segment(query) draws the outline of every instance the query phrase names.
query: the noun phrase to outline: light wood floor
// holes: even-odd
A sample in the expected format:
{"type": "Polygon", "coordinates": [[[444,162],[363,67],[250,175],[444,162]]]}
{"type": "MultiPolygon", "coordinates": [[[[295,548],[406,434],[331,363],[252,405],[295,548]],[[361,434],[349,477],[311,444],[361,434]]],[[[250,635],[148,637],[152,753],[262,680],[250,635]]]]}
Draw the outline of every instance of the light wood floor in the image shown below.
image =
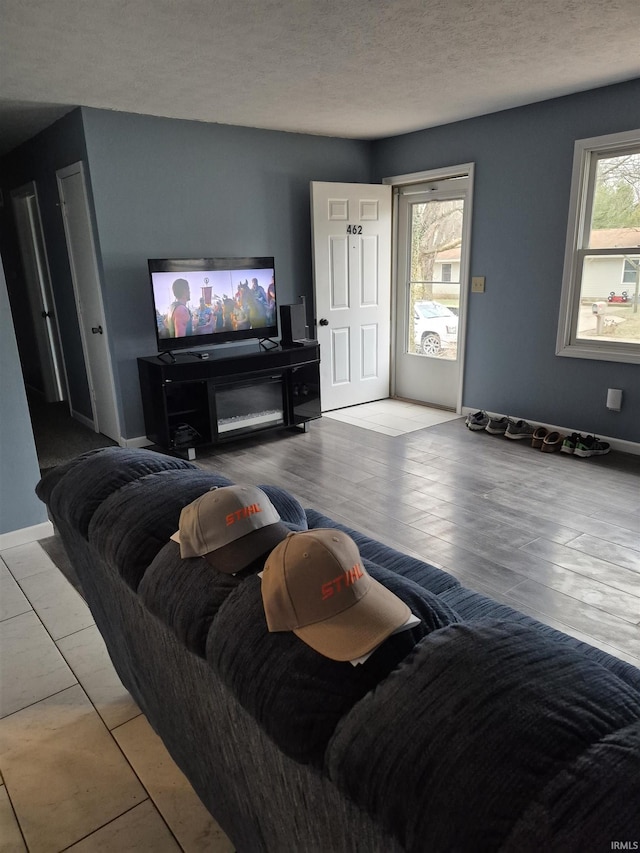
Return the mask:
{"type": "Polygon", "coordinates": [[[238,482],[280,485],[295,494],[305,507],[312,507],[379,540],[448,570],[464,584],[640,667],[640,457],[614,452],[607,456],[583,459],[560,453],[545,454],[526,443],[466,430],[463,418],[398,435],[386,435],[326,417],[311,424],[307,433],[281,432],[199,452],[197,462],[238,482]]]}

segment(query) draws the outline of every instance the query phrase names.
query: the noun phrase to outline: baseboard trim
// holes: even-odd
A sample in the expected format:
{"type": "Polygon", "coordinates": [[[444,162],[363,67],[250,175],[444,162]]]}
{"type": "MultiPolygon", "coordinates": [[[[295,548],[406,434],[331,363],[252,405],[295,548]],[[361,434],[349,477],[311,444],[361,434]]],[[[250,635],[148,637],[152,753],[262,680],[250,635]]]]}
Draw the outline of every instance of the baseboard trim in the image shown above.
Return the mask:
{"type": "MultiPolygon", "coordinates": [[[[640,455],[640,443],[623,440],[604,435],[598,434],[598,438],[609,443],[612,449],[622,452],[634,455],[640,455]]],[[[580,430],[534,421],[535,420],[525,419],[535,427],[544,426],[550,431],[558,431],[565,434],[570,434],[574,432],[580,432],[580,430]]],[[[462,407],[461,413],[466,416],[479,410],[473,407],[462,407]]],[[[501,416],[501,414],[491,411],[491,415],[501,416]]]]}
{"type": "Polygon", "coordinates": [[[95,431],[95,426],[93,421],[77,411],[73,409],[71,411],[71,416],[87,427],[93,431],[95,431]]]}
{"type": "Polygon", "coordinates": [[[48,521],[39,524],[13,531],[8,532],[0,535],[0,550],[4,550],[33,542],[54,535],[55,531],[52,523],[48,521]]]}
{"type": "Polygon", "coordinates": [[[637,443],[608,437],[604,437],[604,440],[610,443],[612,448],[623,452],[635,455],[640,455],[640,443],[637,443]]]}

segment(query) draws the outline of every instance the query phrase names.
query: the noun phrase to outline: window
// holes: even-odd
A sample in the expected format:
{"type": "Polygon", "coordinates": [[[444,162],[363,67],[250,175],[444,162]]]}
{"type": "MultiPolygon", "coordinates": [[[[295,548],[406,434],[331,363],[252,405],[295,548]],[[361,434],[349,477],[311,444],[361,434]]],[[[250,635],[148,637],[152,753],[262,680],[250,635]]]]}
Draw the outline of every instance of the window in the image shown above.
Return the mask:
{"type": "Polygon", "coordinates": [[[448,263],[443,263],[441,269],[441,279],[443,283],[450,283],[452,279],[451,277],[452,271],[452,264],[448,263]]]}
{"type": "Polygon", "coordinates": [[[578,141],[575,145],[573,174],[557,348],[558,355],[626,362],[640,363],[640,130],[578,141]]]}
{"type": "Polygon", "coordinates": [[[640,254],[637,258],[631,259],[625,259],[624,263],[622,281],[623,284],[635,284],[637,279],[638,271],[638,267],[640,263],[640,254]]]}

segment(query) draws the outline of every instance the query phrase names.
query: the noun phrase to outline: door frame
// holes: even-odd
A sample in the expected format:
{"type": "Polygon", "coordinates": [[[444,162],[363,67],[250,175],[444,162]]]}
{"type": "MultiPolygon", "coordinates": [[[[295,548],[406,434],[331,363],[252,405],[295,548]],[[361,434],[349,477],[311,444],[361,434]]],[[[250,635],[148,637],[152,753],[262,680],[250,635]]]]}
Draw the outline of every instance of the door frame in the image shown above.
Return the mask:
{"type": "Polygon", "coordinates": [[[96,406],[94,377],[84,325],[81,294],[71,249],[70,235],[65,206],[63,180],[78,173],[82,179],[84,216],[87,218],[90,246],[91,263],[96,290],[99,324],[102,325],[108,358],[107,370],[109,399],[108,404],[111,409],[117,436],[108,436],[121,443],[121,424],[117,398],[108,330],[105,318],[104,303],[101,286],[101,279],[98,264],[92,212],[90,206],[85,166],[82,160],[56,171],[56,178],[66,245],[76,307],[79,323],[80,336],[89,388],[93,422],[90,426],[97,432],[101,431],[96,406]]]}
{"type": "Polygon", "coordinates": [[[29,274],[25,264],[23,240],[29,244],[36,269],[37,284],[42,310],[48,314],[44,328],[40,325],[41,317],[30,296],[27,301],[34,324],[34,329],[38,342],[37,351],[42,375],[44,396],[48,402],[59,402],[66,401],[71,406],[66,368],[61,340],[56,302],[51,281],[51,276],[42,222],[36,181],[31,181],[11,191],[14,221],[18,237],[18,246],[27,288],[30,292],[33,288],[26,279],[29,274]],[[23,232],[18,207],[23,206],[29,222],[28,234],[23,232]],[[45,357],[48,362],[45,366],[42,362],[45,357]],[[32,198],[33,207],[28,204],[32,198]]]}
{"type": "Polygon", "coordinates": [[[391,309],[391,364],[390,387],[391,397],[395,396],[396,376],[396,365],[395,350],[397,342],[397,329],[398,311],[403,309],[398,304],[398,217],[399,195],[398,191],[400,187],[467,176],[469,184],[467,194],[468,215],[464,218],[462,234],[462,246],[460,276],[460,300],[458,334],[458,357],[460,361],[460,369],[456,399],[456,413],[461,414],[464,388],[466,337],[470,272],[470,257],[471,227],[473,211],[474,162],[436,169],[387,177],[382,179],[382,184],[390,184],[393,189],[393,203],[392,218],[393,222],[391,286],[392,290],[391,309]]]}

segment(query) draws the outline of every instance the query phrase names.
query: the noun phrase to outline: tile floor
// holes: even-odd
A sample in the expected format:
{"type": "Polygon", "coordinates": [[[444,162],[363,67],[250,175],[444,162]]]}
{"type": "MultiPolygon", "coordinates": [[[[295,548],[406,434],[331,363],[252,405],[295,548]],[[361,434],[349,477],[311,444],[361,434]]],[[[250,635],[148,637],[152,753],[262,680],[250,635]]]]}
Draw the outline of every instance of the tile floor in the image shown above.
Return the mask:
{"type": "Polygon", "coordinates": [[[406,401],[393,399],[382,400],[322,413],[324,417],[330,418],[352,424],[373,431],[392,436],[402,435],[410,432],[458,418],[460,415],[450,411],[429,407],[406,401]]]}
{"type": "Polygon", "coordinates": [[[0,551],[0,853],[61,853],[123,853],[127,851],[232,853],[233,846],[202,804],[118,679],[87,606],[37,542],[0,551]]]}

